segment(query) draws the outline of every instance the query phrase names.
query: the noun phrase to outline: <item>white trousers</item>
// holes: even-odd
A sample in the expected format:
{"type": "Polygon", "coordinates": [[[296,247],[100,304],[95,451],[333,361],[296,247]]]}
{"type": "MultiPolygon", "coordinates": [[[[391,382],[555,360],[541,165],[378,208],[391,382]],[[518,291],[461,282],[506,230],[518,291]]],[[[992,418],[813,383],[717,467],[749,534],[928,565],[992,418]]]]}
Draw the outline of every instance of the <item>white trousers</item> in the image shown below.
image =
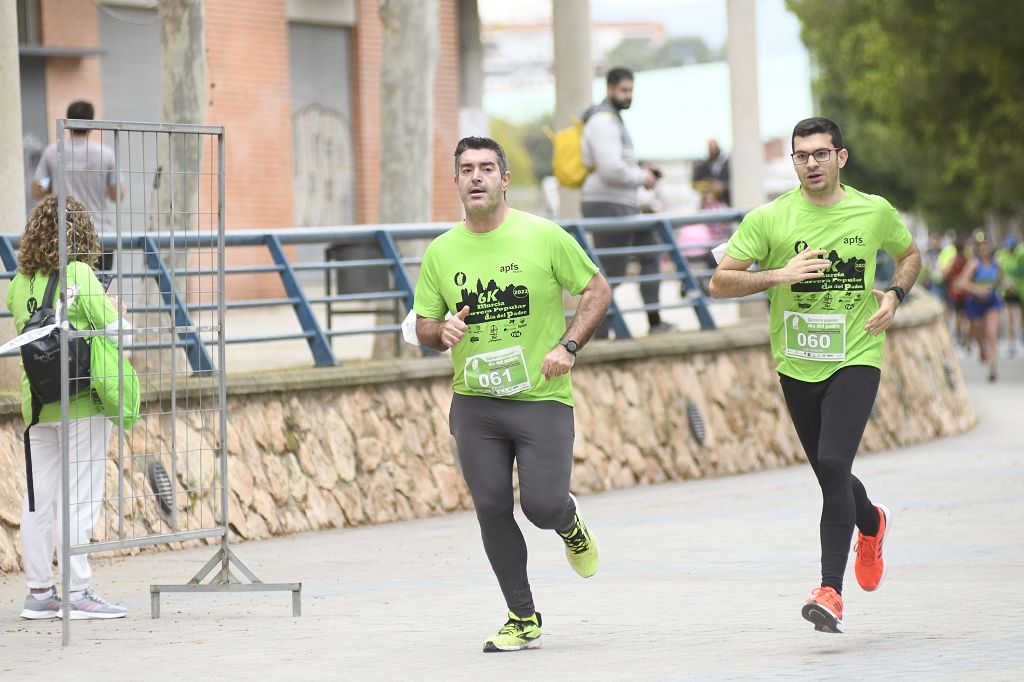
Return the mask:
{"type": "MultiPolygon", "coordinates": [[[[29,589],[47,588],[54,585],[52,567],[55,545],[62,533],[60,459],[61,445],[61,427],[59,423],[39,423],[30,429],[35,500],[35,512],[29,512],[27,493],[23,505],[21,532],[25,573],[29,589]]],[[[70,541],[72,546],[90,542],[102,506],[108,445],[114,424],[104,416],[99,416],[71,421],[69,425],[69,461],[70,541]]],[[[82,554],[70,557],[70,591],[83,590],[90,586],[91,572],[87,555],[82,554]]]]}

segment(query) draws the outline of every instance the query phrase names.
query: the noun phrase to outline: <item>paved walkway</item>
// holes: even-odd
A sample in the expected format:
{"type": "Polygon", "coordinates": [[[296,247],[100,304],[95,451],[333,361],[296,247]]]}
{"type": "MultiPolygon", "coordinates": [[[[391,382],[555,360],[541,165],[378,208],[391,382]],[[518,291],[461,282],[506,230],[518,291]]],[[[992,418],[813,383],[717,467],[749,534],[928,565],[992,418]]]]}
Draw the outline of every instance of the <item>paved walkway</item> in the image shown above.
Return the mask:
{"type": "Polygon", "coordinates": [[[476,522],[470,513],[391,525],[317,533],[239,545],[238,552],[265,581],[304,581],[303,617],[292,619],[287,594],[165,595],[162,620],[149,620],[148,584],[186,581],[210,555],[210,549],[96,561],[97,587],[132,610],[124,621],[73,623],[73,646],[61,649],[59,622],[24,622],[17,618],[24,592],[20,575],[0,580],[0,679],[187,679],[194,674],[213,679],[526,680],[803,679],[1024,679],[1024,485],[1021,417],[1024,413],[1024,359],[1004,363],[1000,384],[983,383],[976,359],[963,359],[982,424],[971,433],[936,443],[861,458],[855,467],[874,497],[889,504],[895,515],[889,579],[878,593],[863,594],[848,571],[846,635],[817,634],[799,615],[800,605],[816,579],[819,496],[807,467],[626,490],[582,498],[582,510],[602,542],[603,565],[597,576],[584,582],[570,572],[556,536],[528,528],[533,589],[545,619],[544,648],[516,654],[481,654],[481,642],[505,620],[502,601],[481,549],[476,522]]]}

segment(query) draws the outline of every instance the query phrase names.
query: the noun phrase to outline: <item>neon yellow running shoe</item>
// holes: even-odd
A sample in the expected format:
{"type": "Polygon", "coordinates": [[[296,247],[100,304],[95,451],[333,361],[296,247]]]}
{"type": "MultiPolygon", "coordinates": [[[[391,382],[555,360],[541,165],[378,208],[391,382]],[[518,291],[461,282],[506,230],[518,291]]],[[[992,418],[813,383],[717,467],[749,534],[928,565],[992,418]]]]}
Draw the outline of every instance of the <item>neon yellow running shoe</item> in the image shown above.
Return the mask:
{"type": "Polygon", "coordinates": [[[535,613],[527,618],[521,618],[509,611],[507,623],[499,630],[497,634],[486,641],[483,648],[483,652],[505,652],[541,648],[541,613],[535,613]]]}
{"type": "Polygon", "coordinates": [[[570,494],[577,510],[572,528],[568,533],[557,532],[565,544],[566,556],[570,565],[579,576],[586,578],[594,575],[598,569],[599,563],[599,554],[597,542],[579,515],[579,506],[575,497],[570,494]]]}

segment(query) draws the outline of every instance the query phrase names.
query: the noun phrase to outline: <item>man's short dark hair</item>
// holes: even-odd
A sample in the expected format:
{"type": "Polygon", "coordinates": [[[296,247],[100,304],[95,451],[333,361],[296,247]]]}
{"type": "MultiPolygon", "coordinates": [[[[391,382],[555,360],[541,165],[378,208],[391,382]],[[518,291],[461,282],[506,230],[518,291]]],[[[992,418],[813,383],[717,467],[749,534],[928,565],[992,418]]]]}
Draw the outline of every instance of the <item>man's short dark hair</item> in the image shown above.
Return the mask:
{"type": "Polygon", "coordinates": [[[79,100],[71,102],[67,109],[67,119],[94,120],[94,107],[90,102],[83,100],[79,100]]]}
{"type": "Polygon", "coordinates": [[[455,165],[455,175],[458,176],[459,172],[460,157],[463,152],[469,149],[479,150],[480,149],[488,149],[494,151],[497,157],[500,174],[503,176],[508,172],[509,166],[506,153],[499,143],[492,139],[487,137],[470,136],[462,139],[457,144],[454,155],[455,165]]]}
{"type": "Polygon", "coordinates": [[[624,80],[634,80],[634,74],[630,69],[622,67],[617,67],[610,70],[607,74],[606,79],[606,83],[608,87],[616,86],[618,83],[624,80]]]}
{"type": "Polygon", "coordinates": [[[845,148],[845,146],[842,133],[837,123],[825,117],[813,117],[802,120],[796,124],[793,130],[791,141],[791,149],[795,148],[794,146],[796,137],[805,137],[816,134],[822,133],[826,133],[830,135],[833,147],[840,149],[845,148]]]}

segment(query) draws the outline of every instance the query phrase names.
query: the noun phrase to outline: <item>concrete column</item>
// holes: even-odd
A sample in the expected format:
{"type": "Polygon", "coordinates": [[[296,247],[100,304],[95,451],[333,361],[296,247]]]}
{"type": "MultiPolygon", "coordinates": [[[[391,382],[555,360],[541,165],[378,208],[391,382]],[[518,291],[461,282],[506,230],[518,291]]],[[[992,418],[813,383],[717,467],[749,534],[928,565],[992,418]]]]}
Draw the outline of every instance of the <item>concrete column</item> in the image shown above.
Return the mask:
{"type": "MultiPolygon", "coordinates": [[[[591,52],[590,0],[552,0],[554,59],[553,69],[555,77],[556,105],[553,129],[559,129],[570,124],[570,116],[578,115],[592,103],[592,83],[594,77],[591,52]]],[[[572,218],[580,216],[580,204],[579,191],[560,187],[559,192],[560,205],[559,218],[572,218]]]]}
{"type": "MultiPolygon", "coordinates": [[[[20,83],[20,67],[18,49],[17,12],[15,2],[0,2],[0,91],[7,94],[0,99],[0,232],[22,233],[26,219],[20,83]]],[[[21,382],[21,373],[18,357],[0,359],[0,387],[6,390],[18,390],[21,382]]],[[[0,338],[7,340],[15,335],[13,319],[0,319],[0,338]]],[[[7,287],[5,283],[0,289],[0,295],[6,296],[7,287]]]]}
{"type": "Polygon", "coordinates": [[[0,2],[0,92],[8,93],[0,101],[0,232],[22,232],[25,222],[25,196],[20,85],[20,69],[18,47],[17,10],[15,2],[0,2]]]}
{"type": "Polygon", "coordinates": [[[483,110],[482,103],[484,84],[483,48],[481,36],[478,0],[458,0],[460,87],[459,133],[461,137],[472,135],[483,136],[489,135],[489,122],[483,110]]]}
{"type": "Polygon", "coordinates": [[[732,121],[732,144],[730,166],[730,187],[733,206],[741,210],[750,210],[764,202],[763,181],[764,158],[759,121],[759,108],[757,62],[756,0],[727,0],[728,27],[727,56],[729,66],[732,121]]]}
{"type": "MultiPolygon", "coordinates": [[[[764,155],[759,122],[759,108],[757,48],[756,0],[727,0],[728,29],[727,50],[730,78],[731,116],[733,144],[730,153],[730,191],[733,206],[741,210],[750,210],[764,203],[763,177],[764,155]]],[[[739,305],[739,314],[742,319],[761,318],[767,309],[765,302],[742,300],[739,305]]]]}

